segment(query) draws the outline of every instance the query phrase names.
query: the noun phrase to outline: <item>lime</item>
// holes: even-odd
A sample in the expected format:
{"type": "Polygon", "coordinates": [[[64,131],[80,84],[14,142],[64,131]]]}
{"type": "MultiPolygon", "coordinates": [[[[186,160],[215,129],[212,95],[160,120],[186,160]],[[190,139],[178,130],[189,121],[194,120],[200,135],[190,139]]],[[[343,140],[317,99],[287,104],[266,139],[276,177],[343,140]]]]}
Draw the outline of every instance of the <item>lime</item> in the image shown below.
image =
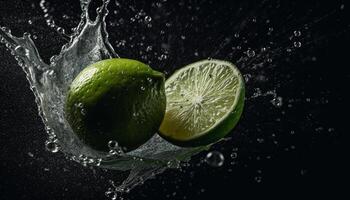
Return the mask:
{"type": "Polygon", "coordinates": [[[165,117],[160,127],[160,136],[172,143],[179,146],[200,146],[209,144],[217,141],[229,133],[237,123],[243,110],[245,91],[243,79],[238,69],[230,62],[212,59],[208,60],[199,61],[184,67],[172,75],[165,83],[165,89],[167,101],[165,117]]]}
{"type": "Polygon", "coordinates": [[[84,143],[94,149],[102,151],[108,151],[108,141],[115,141],[127,151],[133,150],[141,145],[151,138],[157,131],[161,123],[164,116],[166,101],[164,86],[164,75],[152,69],[147,65],[138,61],[129,59],[114,58],[100,61],[89,66],[82,70],[72,82],[67,96],[65,108],[66,118],[72,129],[84,143]]]}

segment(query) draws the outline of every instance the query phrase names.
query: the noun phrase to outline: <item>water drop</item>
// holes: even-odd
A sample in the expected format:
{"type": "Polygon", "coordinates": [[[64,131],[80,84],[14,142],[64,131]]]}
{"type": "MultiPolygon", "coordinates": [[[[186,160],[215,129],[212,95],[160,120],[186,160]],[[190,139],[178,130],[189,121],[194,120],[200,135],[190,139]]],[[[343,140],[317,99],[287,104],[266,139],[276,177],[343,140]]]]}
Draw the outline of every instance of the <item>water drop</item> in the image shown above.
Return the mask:
{"type": "Polygon", "coordinates": [[[145,16],[144,20],[145,20],[146,23],[148,23],[152,21],[152,18],[149,16],[145,16]]]}
{"type": "Polygon", "coordinates": [[[151,46],[147,46],[146,51],[147,52],[148,52],[152,51],[153,47],[151,46]]]}
{"type": "Polygon", "coordinates": [[[300,48],[302,44],[300,43],[302,42],[297,41],[295,42],[294,43],[294,47],[299,48],[300,48]]]}
{"type": "Polygon", "coordinates": [[[161,54],[158,58],[158,60],[165,60],[169,57],[165,54],[161,54]]]}
{"type": "Polygon", "coordinates": [[[210,152],[206,155],[206,156],[205,160],[207,164],[213,167],[221,167],[224,163],[224,157],[222,153],[217,151],[212,151],[210,152]]]}
{"type": "Polygon", "coordinates": [[[184,40],[186,39],[186,36],[182,35],[181,34],[181,39],[184,40]]]}
{"type": "Polygon", "coordinates": [[[259,143],[263,143],[264,141],[264,139],[262,138],[257,138],[257,142],[259,143]]]}
{"type": "Polygon", "coordinates": [[[95,166],[96,164],[96,166],[100,166],[102,161],[102,160],[103,159],[99,158],[97,159],[96,160],[95,166]]]}
{"type": "Polygon", "coordinates": [[[30,33],[26,32],[22,35],[25,37],[28,38],[32,35],[30,33]]]}
{"type": "Polygon", "coordinates": [[[282,99],[283,101],[282,97],[277,97],[273,98],[270,102],[276,107],[281,107],[283,104],[282,99]]]}
{"type": "Polygon", "coordinates": [[[343,10],[345,6],[343,3],[340,7],[340,10],[343,10]]]}
{"type": "Polygon", "coordinates": [[[262,177],[261,176],[257,176],[253,179],[258,183],[260,183],[262,181],[262,177]]]}
{"type": "Polygon", "coordinates": [[[238,155],[237,152],[232,152],[230,155],[230,156],[232,159],[236,159],[238,155]]]}
{"type": "Polygon", "coordinates": [[[86,114],[86,110],[82,108],[80,112],[84,117],[86,114]]]}
{"type": "Polygon", "coordinates": [[[117,141],[113,140],[112,140],[108,142],[108,145],[109,149],[115,149],[119,148],[118,143],[117,141]]]}
{"type": "Polygon", "coordinates": [[[29,25],[33,24],[32,20],[28,20],[28,24],[31,24],[29,25]]]}
{"type": "Polygon", "coordinates": [[[239,33],[235,33],[234,36],[235,38],[239,38],[240,34],[239,36],[239,33]]]}
{"type": "Polygon", "coordinates": [[[56,31],[61,34],[64,34],[65,32],[65,30],[61,27],[57,27],[56,31]]]}
{"type": "Polygon", "coordinates": [[[14,49],[17,55],[25,56],[28,52],[28,50],[23,47],[19,45],[14,48],[16,49],[14,49]]]}
{"type": "Polygon", "coordinates": [[[254,57],[255,55],[255,51],[250,49],[249,50],[248,49],[246,53],[248,57],[254,57]]]}
{"type": "Polygon", "coordinates": [[[112,198],[110,199],[114,198],[115,194],[115,191],[111,188],[107,188],[109,189],[105,192],[105,196],[108,198],[112,198]]]}
{"type": "Polygon", "coordinates": [[[293,33],[295,37],[297,37],[301,36],[301,31],[297,30],[296,29],[293,33]]]}
{"type": "Polygon", "coordinates": [[[59,147],[56,141],[46,141],[45,144],[46,150],[47,150],[53,153],[57,153],[59,151],[59,147]]]}

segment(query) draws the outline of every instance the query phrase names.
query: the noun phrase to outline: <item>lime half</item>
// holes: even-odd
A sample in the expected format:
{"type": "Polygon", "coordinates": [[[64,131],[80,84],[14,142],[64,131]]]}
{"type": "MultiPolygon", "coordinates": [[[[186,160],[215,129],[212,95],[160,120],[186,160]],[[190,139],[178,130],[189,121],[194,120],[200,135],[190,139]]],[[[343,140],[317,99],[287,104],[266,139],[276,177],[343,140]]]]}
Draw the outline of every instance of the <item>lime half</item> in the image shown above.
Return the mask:
{"type": "Polygon", "coordinates": [[[241,74],[237,68],[230,62],[212,59],[200,61],[186,66],[174,73],[165,83],[165,89],[167,101],[166,112],[162,123],[160,127],[160,135],[168,141],[176,145],[186,147],[207,145],[215,142],[227,135],[236,125],[241,115],[243,108],[245,91],[244,82],[241,74]]]}

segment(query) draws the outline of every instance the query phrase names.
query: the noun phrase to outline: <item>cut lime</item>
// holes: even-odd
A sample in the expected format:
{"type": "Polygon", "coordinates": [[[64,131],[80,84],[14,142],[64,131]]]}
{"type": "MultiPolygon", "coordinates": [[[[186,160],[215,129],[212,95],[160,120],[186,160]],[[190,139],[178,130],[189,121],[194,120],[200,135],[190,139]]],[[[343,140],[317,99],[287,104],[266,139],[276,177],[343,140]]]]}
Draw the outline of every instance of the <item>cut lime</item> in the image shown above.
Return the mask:
{"type": "Polygon", "coordinates": [[[240,117],[243,110],[245,90],[244,83],[242,76],[238,69],[230,62],[212,59],[200,61],[186,66],[173,74],[165,83],[165,89],[167,101],[166,112],[160,128],[160,134],[163,138],[176,145],[181,146],[198,146],[210,144],[215,142],[227,135],[236,125],[240,117]]]}

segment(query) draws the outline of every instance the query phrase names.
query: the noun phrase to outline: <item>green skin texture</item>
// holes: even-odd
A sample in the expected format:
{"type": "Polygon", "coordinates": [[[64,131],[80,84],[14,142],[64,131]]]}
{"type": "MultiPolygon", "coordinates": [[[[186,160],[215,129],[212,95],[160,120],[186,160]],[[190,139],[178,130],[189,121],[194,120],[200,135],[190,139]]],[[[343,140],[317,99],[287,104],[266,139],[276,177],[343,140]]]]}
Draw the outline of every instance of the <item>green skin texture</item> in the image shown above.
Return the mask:
{"type": "Polygon", "coordinates": [[[109,151],[108,142],[114,139],[126,151],[130,151],[138,147],[147,141],[157,132],[165,113],[166,103],[164,84],[165,79],[163,74],[153,70],[146,64],[130,59],[115,58],[97,62],[85,68],[73,81],[67,96],[65,108],[66,118],[73,130],[82,141],[87,145],[96,150],[103,151],[109,151]],[[141,111],[135,117],[134,111],[141,111]],[[76,106],[80,104],[83,106],[76,106]]]}
{"type": "MultiPolygon", "coordinates": [[[[171,143],[178,146],[185,147],[195,147],[208,145],[216,142],[223,138],[235,127],[239,120],[242,114],[244,106],[245,94],[245,86],[242,84],[239,95],[240,95],[237,103],[236,106],[232,112],[222,121],[214,128],[212,129],[200,136],[189,140],[177,140],[167,136],[160,131],[160,136],[171,143]]],[[[241,75],[240,77],[240,78],[244,84],[241,75]]]]}

